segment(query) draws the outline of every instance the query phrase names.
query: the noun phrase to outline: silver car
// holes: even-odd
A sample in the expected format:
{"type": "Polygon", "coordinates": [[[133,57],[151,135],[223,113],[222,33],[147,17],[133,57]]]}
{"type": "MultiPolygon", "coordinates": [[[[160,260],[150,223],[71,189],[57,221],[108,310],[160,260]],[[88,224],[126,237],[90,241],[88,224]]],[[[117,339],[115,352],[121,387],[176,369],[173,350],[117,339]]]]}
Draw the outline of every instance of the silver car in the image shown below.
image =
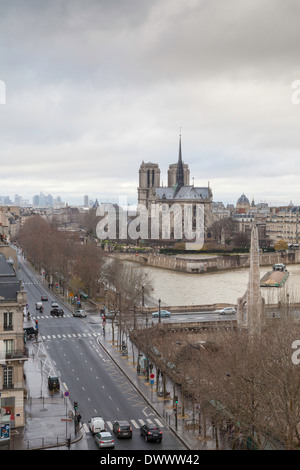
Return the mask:
{"type": "Polygon", "coordinates": [[[95,441],[99,448],[105,448],[109,447],[113,448],[115,445],[114,440],[110,432],[100,432],[95,435],[95,441]]]}
{"type": "Polygon", "coordinates": [[[76,310],[73,314],[74,317],[80,317],[82,318],[87,316],[86,311],[84,310],[76,310]]]}
{"type": "Polygon", "coordinates": [[[236,311],[234,307],[227,307],[223,309],[218,313],[221,315],[236,314],[236,311]]]}

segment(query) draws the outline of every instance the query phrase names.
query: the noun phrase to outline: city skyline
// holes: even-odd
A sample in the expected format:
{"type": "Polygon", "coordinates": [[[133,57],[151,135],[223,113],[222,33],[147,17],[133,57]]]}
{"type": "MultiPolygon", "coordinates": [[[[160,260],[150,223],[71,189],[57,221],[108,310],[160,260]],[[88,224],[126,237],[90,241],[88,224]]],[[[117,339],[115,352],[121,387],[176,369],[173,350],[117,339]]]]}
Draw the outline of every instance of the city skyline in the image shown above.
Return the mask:
{"type": "MultiPolygon", "coordinates": [[[[120,202],[122,205],[126,200],[129,205],[134,206],[137,204],[136,198],[129,198],[125,195],[114,195],[109,198],[109,194],[100,200],[97,196],[92,198],[86,193],[79,195],[73,203],[73,204],[63,200],[60,195],[45,194],[42,192],[39,194],[34,194],[26,198],[19,194],[12,195],[8,194],[0,194],[0,206],[11,205],[17,205],[22,206],[23,204],[27,206],[42,206],[43,204],[34,203],[40,198],[52,201],[43,205],[55,205],[57,202],[59,205],[80,206],[91,207],[95,204],[96,200],[98,204],[105,203],[112,203],[114,204],[120,202]]],[[[251,198],[243,192],[242,194],[236,195],[236,200],[233,199],[228,202],[213,200],[213,203],[217,205],[221,203],[226,207],[229,206],[236,206],[237,203],[241,195],[245,195],[251,204],[253,201],[255,205],[266,204],[270,207],[286,207],[291,205],[296,206],[300,206],[300,204],[294,204],[292,199],[272,204],[272,201],[265,201],[260,199],[256,200],[255,197],[251,198]]]]}
{"type": "Polygon", "coordinates": [[[0,23],[4,43],[1,47],[1,74],[0,121],[2,137],[0,145],[0,194],[20,194],[27,200],[40,193],[59,195],[68,204],[81,204],[85,194],[99,201],[117,200],[121,194],[133,203],[137,199],[138,169],[142,161],[161,164],[162,182],[166,186],[168,165],[176,162],[178,154],[178,134],[182,135],[182,160],[189,165],[195,186],[212,186],[213,200],[231,204],[244,192],[250,200],[276,205],[300,204],[300,164],[298,156],[300,107],[297,90],[300,71],[297,46],[299,5],[293,0],[283,3],[276,0],[241,2],[230,0],[225,2],[184,0],[109,2],[89,0],[83,4],[79,1],[25,2],[16,1],[2,7],[0,23]]]}

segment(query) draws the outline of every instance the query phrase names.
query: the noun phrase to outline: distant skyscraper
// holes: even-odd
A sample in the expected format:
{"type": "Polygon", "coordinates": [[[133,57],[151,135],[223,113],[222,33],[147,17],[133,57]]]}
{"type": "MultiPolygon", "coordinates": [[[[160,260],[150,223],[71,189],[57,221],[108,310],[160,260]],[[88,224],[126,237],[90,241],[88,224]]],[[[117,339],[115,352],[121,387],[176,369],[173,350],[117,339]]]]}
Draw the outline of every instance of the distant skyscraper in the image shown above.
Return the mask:
{"type": "Polygon", "coordinates": [[[85,195],[84,198],[84,207],[88,207],[89,205],[89,199],[88,195],[85,195]]]}
{"type": "Polygon", "coordinates": [[[47,197],[46,195],[46,205],[53,206],[53,196],[50,194],[49,193],[47,197]]]}
{"type": "Polygon", "coordinates": [[[16,193],[14,202],[16,206],[21,206],[22,204],[22,197],[17,194],[16,193]]]}
{"type": "Polygon", "coordinates": [[[38,206],[39,204],[39,197],[40,196],[36,195],[34,196],[33,197],[33,206],[38,206]]]}

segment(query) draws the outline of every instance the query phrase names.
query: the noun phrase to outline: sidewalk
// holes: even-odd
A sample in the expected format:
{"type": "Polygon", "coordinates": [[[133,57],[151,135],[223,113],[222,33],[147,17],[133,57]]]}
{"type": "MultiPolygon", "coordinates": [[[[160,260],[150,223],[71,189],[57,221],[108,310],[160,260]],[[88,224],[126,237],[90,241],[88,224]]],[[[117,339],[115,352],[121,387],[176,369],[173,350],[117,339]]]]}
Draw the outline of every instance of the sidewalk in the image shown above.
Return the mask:
{"type": "MultiPolygon", "coordinates": [[[[48,358],[46,350],[42,341],[30,340],[26,345],[29,349],[29,360],[25,363],[24,370],[26,377],[26,386],[28,393],[25,404],[26,425],[22,429],[11,430],[10,450],[42,449],[40,448],[67,450],[66,439],[71,438],[71,450],[88,450],[84,432],[79,431],[75,432],[74,423],[72,419],[72,407],[69,399],[63,396],[63,392],[56,392],[54,396],[49,392],[46,382],[46,377],[53,372],[50,358],[48,358]]],[[[155,385],[146,380],[145,376],[137,374],[137,369],[130,356],[124,357],[112,341],[111,321],[107,320],[105,336],[101,333],[97,338],[98,343],[106,352],[127,377],[135,388],[141,393],[147,402],[158,414],[166,426],[170,428],[186,446],[189,450],[212,450],[216,449],[215,440],[208,436],[205,440],[199,434],[198,426],[193,424],[193,415],[192,410],[186,407],[184,416],[179,415],[182,408],[178,408],[177,425],[175,418],[172,398],[167,399],[157,396],[155,385]]],[[[87,313],[98,327],[103,323],[99,315],[91,311],[87,313]]],[[[173,384],[167,383],[167,391],[173,390],[173,384]]],[[[133,345],[128,347],[130,355],[133,345]]],[[[134,357],[137,358],[137,351],[134,357]]]]}
{"type": "Polygon", "coordinates": [[[26,378],[25,383],[27,394],[24,403],[25,421],[26,423],[24,427],[11,430],[11,437],[9,446],[0,447],[0,449],[21,450],[30,450],[48,448],[48,449],[62,447],[67,449],[66,440],[69,437],[74,444],[79,443],[82,439],[81,433],[75,433],[74,423],[72,417],[72,412],[70,400],[65,397],[63,391],[52,393],[48,390],[46,377],[53,372],[51,363],[47,356],[43,342],[39,341],[31,340],[26,345],[29,350],[29,360],[25,363],[24,372],[26,378]]]}

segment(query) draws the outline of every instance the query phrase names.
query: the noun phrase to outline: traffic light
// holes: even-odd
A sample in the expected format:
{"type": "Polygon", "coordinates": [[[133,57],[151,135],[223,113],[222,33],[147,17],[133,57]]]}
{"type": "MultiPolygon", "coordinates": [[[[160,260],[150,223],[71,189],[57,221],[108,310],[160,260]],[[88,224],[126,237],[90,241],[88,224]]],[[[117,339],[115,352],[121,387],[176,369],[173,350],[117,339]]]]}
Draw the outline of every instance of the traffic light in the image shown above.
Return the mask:
{"type": "Polygon", "coordinates": [[[175,396],[174,399],[175,404],[177,405],[178,403],[178,396],[175,396]]]}
{"type": "Polygon", "coordinates": [[[77,410],[78,408],[78,402],[76,401],[74,401],[74,410],[77,410]]]}

